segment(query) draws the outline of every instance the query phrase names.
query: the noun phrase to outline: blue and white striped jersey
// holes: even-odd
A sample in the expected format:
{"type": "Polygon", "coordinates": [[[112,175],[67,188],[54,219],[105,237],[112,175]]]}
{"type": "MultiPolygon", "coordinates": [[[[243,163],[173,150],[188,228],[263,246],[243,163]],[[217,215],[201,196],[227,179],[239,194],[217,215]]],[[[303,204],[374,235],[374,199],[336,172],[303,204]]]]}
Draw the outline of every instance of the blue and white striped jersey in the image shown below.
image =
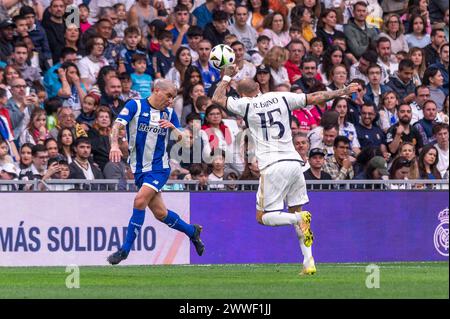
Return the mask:
{"type": "Polygon", "coordinates": [[[166,108],[162,111],[156,109],[151,106],[145,98],[138,100],[131,100],[127,102],[115,121],[125,126],[128,140],[130,153],[129,162],[133,173],[139,173],[153,171],[159,171],[169,168],[167,149],[167,145],[170,137],[170,130],[161,128],[158,123],[160,119],[165,119],[171,122],[176,128],[180,128],[178,117],[172,108],[166,108]]]}

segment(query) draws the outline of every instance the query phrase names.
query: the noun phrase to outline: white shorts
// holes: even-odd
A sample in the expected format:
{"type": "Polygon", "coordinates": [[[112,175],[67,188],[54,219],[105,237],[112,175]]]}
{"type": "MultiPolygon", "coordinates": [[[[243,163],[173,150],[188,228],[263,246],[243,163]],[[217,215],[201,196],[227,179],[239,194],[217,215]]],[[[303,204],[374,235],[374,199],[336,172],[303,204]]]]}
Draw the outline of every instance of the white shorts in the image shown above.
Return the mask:
{"type": "Polygon", "coordinates": [[[286,200],[288,207],[291,207],[305,204],[309,202],[306,186],[301,163],[298,161],[287,160],[274,163],[261,171],[259,188],[257,194],[257,210],[266,212],[275,211],[279,211],[284,209],[284,201],[286,200]]]}

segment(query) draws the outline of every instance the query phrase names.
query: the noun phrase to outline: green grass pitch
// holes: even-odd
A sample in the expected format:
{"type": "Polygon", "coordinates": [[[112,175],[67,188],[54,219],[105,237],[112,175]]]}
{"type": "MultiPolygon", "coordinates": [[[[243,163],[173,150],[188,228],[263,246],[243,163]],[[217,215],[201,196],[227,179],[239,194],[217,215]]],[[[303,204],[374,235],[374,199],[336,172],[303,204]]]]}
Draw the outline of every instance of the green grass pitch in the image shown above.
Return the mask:
{"type": "Polygon", "coordinates": [[[313,276],[297,276],[301,266],[292,264],[206,265],[184,265],[80,267],[80,289],[68,289],[65,284],[67,275],[64,267],[0,267],[0,298],[133,298],[190,299],[202,298],[213,299],[237,299],[244,298],[255,299],[264,298],[283,299],[318,298],[449,298],[449,262],[429,262],[415,263],[376,263],[380,268],[380,288],[366,289],[366,268],[367,264],[317,264],[318,273],[313,276]]]}

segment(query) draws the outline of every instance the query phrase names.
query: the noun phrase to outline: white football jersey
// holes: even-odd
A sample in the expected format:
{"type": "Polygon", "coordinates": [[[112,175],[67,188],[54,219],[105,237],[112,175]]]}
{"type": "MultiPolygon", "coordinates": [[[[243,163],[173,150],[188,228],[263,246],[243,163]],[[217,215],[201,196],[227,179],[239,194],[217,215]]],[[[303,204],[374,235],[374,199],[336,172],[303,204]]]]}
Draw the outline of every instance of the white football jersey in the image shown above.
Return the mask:
{"type": "Polygon", "coordinates": [[[256,153],[259,169],[263,169],[272,163],[284,160],[301,160],[300,156],[295,149],[292,140],[292,135],[290,127],[291,112],[296,109],[303,108],[307,105],[306,100],[306,95],[287,92],[271,92],[252,98],[237,98],[229,97],[227,100],[227,109],[243,117],[255,143],[256,153]]]}

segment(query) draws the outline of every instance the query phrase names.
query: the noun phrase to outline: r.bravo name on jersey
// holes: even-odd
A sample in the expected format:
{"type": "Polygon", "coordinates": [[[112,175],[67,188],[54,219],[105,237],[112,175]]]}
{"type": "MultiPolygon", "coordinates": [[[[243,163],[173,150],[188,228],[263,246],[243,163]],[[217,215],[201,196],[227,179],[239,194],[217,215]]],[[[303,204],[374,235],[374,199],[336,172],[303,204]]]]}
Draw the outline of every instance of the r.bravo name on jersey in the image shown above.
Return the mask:
{"type": "Polygon", "coordinates": [[[149,133],[154,133],[156,134],[165,136],[167,133],[167,129],[155,126],[144,124],[146,123],[140,123],[138,127],[138,131],[141,131],[149,133]]]}
{"type": "Polygon", "coordinates": [[[275,97],[270,100],[268,100],[261,102],[257,103],[253,103],[253,107],[256,108],[265,108],[278,103],[279,102],[278,98],[275,97]]]}

